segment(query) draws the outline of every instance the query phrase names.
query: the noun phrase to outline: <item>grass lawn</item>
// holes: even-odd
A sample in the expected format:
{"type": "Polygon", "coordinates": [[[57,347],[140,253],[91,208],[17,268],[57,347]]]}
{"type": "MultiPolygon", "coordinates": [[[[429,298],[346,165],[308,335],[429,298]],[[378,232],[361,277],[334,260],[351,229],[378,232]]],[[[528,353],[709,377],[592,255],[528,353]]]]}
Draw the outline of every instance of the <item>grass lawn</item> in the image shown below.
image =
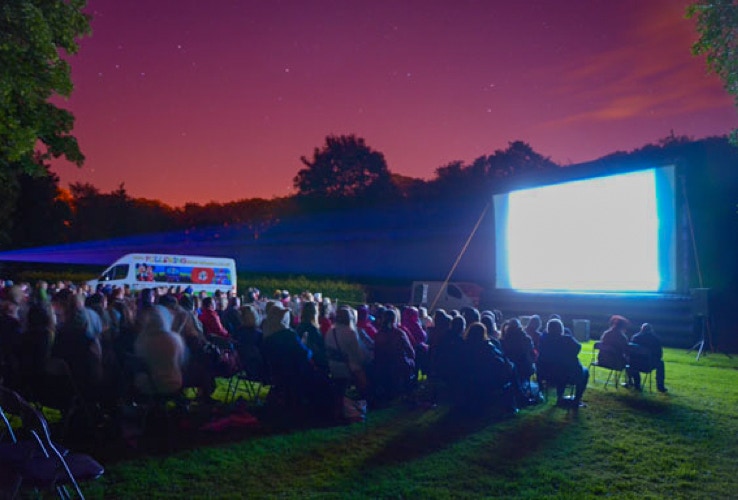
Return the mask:
{"type": "MultiPolygon", "coordinates": [[[[552,401],[522,410],[517,416],[497,421],[453,414],[446,408],[412,409],[403,405],[370,413],[366,424],[276,432],[266,421],[258,428],[220,434],[189,430],[189,446],[166,454],[128,453],[118,456],[108,450],[97,450],[106,466],[105,475],[96,482],[82,485],[88,498],[262,498],[477,498],[481,497],[558,498],[614,497],[619,498],[736,498],[738,491],[738,359],[714,352],[696,361],[694,353],[665,349],[667,394],[645,392],[638,394],[623,388],[603,387],[605,370],[598,371],[596,384],[591,380],[584,399],[588,406],[576,413],[555,407],[552,401]]],[[[592,344],[585,343],[580,359],[588,366],[592,344]]]]}

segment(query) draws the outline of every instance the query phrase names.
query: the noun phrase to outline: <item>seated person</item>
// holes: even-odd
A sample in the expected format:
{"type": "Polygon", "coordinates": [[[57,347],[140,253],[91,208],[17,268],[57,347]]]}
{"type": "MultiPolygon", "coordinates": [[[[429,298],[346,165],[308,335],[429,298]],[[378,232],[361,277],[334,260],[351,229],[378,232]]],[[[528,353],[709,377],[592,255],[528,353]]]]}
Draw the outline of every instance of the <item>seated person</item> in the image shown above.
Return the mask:
{"type": "Polygon", "coordinates": [[[639,332],[635,334],[631,340],[630,349],[630,364],[628,370],[629,379],[631,380],[636,390],[641,390],[640,377],[640,372],[650,372],[652,369],[656,369],[657,390],[664,393],[668,391],[664,384],[665,374],[664,362],[662,358],[663,350],[660,341],[653,331],[652,325],[648,323],[643,323],[639,332]]]}
{"type": "Polygon", "coordinates": [[[607,368],[615,370],[621,370],[625,368],[627,363],[628,341],[626,331],[629,321],[624,317],[619,315],[615,315],[610,318],[609,327],[602,335],[600,339],[600,348],[598,356],[598,365],[607,368]]]}
{"type": "Polygon", "coordinates": [[[474,322],[465,330],[462,362],[458,367],[463,385],[458,388],[457,403],[469,410],[484,410],[496,407],[514,414],[517,410],[516,395],[517,395],[514,366],[489,339],[485,325],[480,322],[474,322]]]}
{"type": "Polygon", "coordinates": [[[312,352],[302,343],[295,330],[290,327],[290,311],[284,307],[281,302],[274,301],[267,311],[267,316],[262,326],[262,353],[270,374],[271,381],[273,385],[270,395],[274,402],[282,403],[291,414],[289,418],[296,418],[298,422],[301,417],[331,418],[334,407],[334,399],[328,377],[315,370],[312,360],[312,352]]]}
{"type": "Polygon", "coordinates": [[[199,319],[203,326],[206,336],[212,335],[213,336],[225,338],[229,338],[230,334],[226,328],[224,327],[216,310],[216,304],[213,298],[208,296],[202,300],[201,311],[199,315],[199,319]]]}
{"type": "Polygon", "coordinates": [[[533,341],[523,329],[520,322],[517,318],[513,318],[504,322],[500,342],[504,355],[514,363],[516,369],[518,384],[524,392],[529,386],[530,377],[535,373],[535,360],[536,356],[533,341]]]}
{"type": "Polygon", "coordinates": [[[542,334],[542,321],[541,317],[537,314],[531,315],[528,323],[525,328],[526,334],[530,337],[533,342],[536,353],[539,345],[540,337],[542,334]]]}
{"type": "Polygon", "coordinates": [[[135,353],[144,364],[145,370],[137,373],[134,382],[139,391],[146,394],[174,394],[181,390],[183,385],[183,375],[182,371],[185,359],[185,346],[181,336],[171,330],[172,314],[163,306],[157,305],[145,311],[142,320],[142,328],[135,342],[135,353]]]}
{"type": "Polygon", "coordinates": [[[557,319],[551,319],[547,322],[546,334],[541,337],[539,347],[538,370],[539,378],[556,387],[557,395],[557,404],[562,405],[566,404],[563,396],[567,384],[574,384],[576,388],[575,397],[573,403],[575,409],[582,406],[581,399],[586,388],[589,376],[588,370],[579,362],[578,355],[581,350],[581,345],[572,335],[564,333],[563,323],[557,319]]]}
{"type": "Polygon", "coordinates": [[[388,401],[396,397],[408,394],[413,388],[416,370],[415,357],[416,353],[409,338],[403,330],[397,326],[398,319],[395,309],[387,309],[383,314],[380,328],[375,336],[375,353],[372,386],[373,396],[378,400],[388,401]]]}

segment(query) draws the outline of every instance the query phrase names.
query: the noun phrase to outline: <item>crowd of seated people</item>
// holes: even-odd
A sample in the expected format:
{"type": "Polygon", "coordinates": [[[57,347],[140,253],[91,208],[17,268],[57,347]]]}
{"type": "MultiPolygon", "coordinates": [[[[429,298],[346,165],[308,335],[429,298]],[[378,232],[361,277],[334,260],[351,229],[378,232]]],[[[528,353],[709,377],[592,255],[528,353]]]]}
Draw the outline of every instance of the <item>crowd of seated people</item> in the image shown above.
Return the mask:
{"type": "MultiPolygon", "coordinates": [[[[41,281],[37,286],[13,285],[0,290],[0,376],[2,383],[40,401],[49,385],[45,377],[49,359],[63,360],[80,395],[107,413],[139,394],[175,394],[192,387],[197,404],[212,405],[218,372],[214,358],[215,346],[230,346],[239,361],[238,371],[245,371],[272,387],[268,401],[301,418],[341,421],[346,394],[368,401],[369,407],[379,407],[404,398],[412,401],[422,380],[431,404],[448,404],[474,413],[496,409],[508,414],[540,401],[540,385],[544,380],[556,389],[559,403],[580,407],[589,374],[577,359],[581,346],[557,317],[551,317],[543,329],[540,317],[534,314],[525,328],[517,318],[503,319],[501,311],[466,308],[459,311],[434,310],[431,314],[421,308],[383,304],[340,305],[306,292],[296,297],[282,290],[269,301],[252,289],[241,299],[232,293],[194,294],[189,290],[146,289],[134,295],[128,289],[100,287],[97,291],[61,282],[50,286],[41,281]],[[568,384],[577,388],[572,401],[566,401],[562,393],[568,384]]],[[[622,317],[615,317],[601,341],[606,345],[613,344],[615,353],[633,352],[636,344],[649,351],[649,365],[656,367],[659,390],[665,391],[661,348],[650,325],[645,324],[629,346],[622,317]]],[[[640,371],[629,372],[632,384],[640,387],[640,371]]],[[[626,366],[626,356],[613,360],[626,366]]]]}

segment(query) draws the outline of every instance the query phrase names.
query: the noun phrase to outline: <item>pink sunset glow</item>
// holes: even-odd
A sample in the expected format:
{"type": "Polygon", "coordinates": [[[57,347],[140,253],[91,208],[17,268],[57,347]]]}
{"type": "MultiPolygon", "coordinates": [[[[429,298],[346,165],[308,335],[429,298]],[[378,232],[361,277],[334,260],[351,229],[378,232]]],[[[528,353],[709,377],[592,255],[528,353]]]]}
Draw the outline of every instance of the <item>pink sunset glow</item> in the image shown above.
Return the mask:
{"type": "Polygon", "coordinates": [[[60,162],[53,164],[65,187],[69,182],[89,182],[106,192],[124,183],[130,196],[157,199],[174,206],[293,194],[292,179],[302,166],[300,159],[322,145],[328,134],[355,134],[384,154],[391,172],[430,179],[437,168],[457,159],[468,162],[520,140],[562,165],[588,161],[616,151],[628,151],[675,133],[696,138],[725,134],[738,123],[732,100],[716,76],[707,74],[703,60],[692,56],[689,49],[696,37],[692,22],[683,18],[687,1],[662,0],[488,1],[305,1],[89,0],[94,35],[82,40],[80,52],[71,59],[75,90],[70,101],[61,103],[76,115],[75,133],[87,158],[83,168],[60,162]]]}

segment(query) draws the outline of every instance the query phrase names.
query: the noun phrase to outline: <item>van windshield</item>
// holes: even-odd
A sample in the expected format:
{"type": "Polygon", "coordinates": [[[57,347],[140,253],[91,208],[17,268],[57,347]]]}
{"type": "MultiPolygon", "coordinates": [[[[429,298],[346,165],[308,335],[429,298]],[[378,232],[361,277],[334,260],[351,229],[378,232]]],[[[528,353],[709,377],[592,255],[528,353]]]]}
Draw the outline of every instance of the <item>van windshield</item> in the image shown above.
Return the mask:
{"type": "Polygon", "coordinates": [[[102,274],[101,281],[120,280],[125,279],[128,275],[129,268],[129,264],[121,264],[112,267],[102,274]]]}

